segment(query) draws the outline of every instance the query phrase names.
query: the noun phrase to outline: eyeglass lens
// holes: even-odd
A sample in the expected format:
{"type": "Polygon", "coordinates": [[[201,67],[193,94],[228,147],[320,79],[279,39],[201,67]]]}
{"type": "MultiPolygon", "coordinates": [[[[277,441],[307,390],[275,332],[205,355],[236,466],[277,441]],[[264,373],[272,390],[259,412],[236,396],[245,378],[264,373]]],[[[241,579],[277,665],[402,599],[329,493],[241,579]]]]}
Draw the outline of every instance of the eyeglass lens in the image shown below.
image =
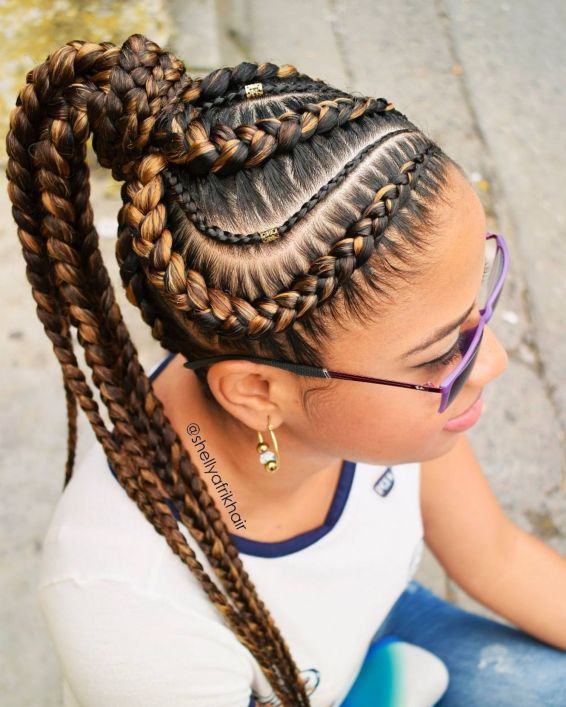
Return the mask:
{"type": "Polygon", "coordinates": [[[483,336],[483,330],[478,344],[470,359],[457,378],[453,382],[448,399],[447,405],[449,405],[462,388],[471,373],[473,366],[477,357],[483,336]]]}
{"type": "Polygon", "coordinates": [[[497,246],[497,242],[495,238],[490,238],[486,240],[486,246],[485,250],[487,267],[488,268],[482,280],[478,299],[480,310],[484,310],[488,299],[491,295],[495,287],[499,280],[503,267],[503,257],[502,250],[497,246]]]}
{"type": "MultiPolygon", "coordinates": [[[[490,238],[486,240],[486,260],[488,264],[488,269],[483,279],[478,300],[480,310],[483,312],[489,298],[492,294],[500,278],[503,268],[503,257],[501,249],[497,247],[497,243],[495,238],[490,238]]],[[[483,331],[471,357],[456,379],[453,382],[447,403],[447,407],[460,391],[470,374],[477,357],[483,336],[483,331]]],[[[467,351],[476,329],[472,329],[464,342],[463,348],[465,353],[467,351]]],[[[496,307],[502,288],[492,305],[492,309],[496,307]]]]}

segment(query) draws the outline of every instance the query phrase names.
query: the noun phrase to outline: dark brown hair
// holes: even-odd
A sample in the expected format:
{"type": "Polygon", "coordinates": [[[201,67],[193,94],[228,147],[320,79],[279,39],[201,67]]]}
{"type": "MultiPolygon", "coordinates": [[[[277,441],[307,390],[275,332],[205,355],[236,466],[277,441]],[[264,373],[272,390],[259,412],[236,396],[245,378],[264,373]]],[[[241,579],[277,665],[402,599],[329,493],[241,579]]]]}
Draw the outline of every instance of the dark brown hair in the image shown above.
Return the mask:
{"type": "MultiPolygon", "coordinates": [[[[200,79],[187,76],[183,62],[140,34],[132,34],[120,48],[110,43],[68,42],[29,72],[11,115],[7,138],[9,194],[38,315],[62,368],[68,413],[68,452],[64,485],[71,479],[75,453],[77,401],[86,414],[122,486],[177,555],[189,567],[235,634],[255,657],[283,705],[309,705],[309,698],[287,645],[246,572],[219,512],[153,391],[122,318],[100,251],[89,199],[89,171],[85,157],[89,135],[98,160],[122,184],[116,251],[125,292],[163,347],[190,360],[222,353],[252,354],[319,366],[332,323],[345,326],[353,316],[364,322],[378,315],[381,300],[395,301],[390,292],[416,274],[414,252],[426,256],[427,235],[434,232],[433,206],[442,196],[448,163],[463,171],[386,99],[352,95],[300,73],[292,66],[243,62],[234,68],[221,68],[200,79]],[[195,557],[164,498],[178,506],[181,521],[201,547],[226,592],[220,590],[195,557]],[[73,349],[73,327],[113,427],[107,427],[73,349]],[[261,84],[259,97],[248,97],[250,84],[261,84]]],[[[207,398],[214,404],[204,368],[196,371],[207,398]]]]}

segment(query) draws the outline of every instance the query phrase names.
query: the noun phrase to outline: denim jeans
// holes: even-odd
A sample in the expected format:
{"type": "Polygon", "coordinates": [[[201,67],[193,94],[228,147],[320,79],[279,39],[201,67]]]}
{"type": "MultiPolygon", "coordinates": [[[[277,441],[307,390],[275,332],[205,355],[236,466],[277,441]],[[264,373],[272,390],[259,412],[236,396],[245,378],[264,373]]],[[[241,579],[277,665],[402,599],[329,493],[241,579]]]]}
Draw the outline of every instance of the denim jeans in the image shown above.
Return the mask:
{"type": "Polygon", "coordinates": [[[439,707],[566,707],[566,652],[542,642],[519,629],[459,608],[437,596],[417,581],[413,579],[398,599],[373,637],[364,662],[349,693],[341,704],[345,707],[386,707],[425,706],[428,701],[419,692],[418,681],[437,680],[438,701],[427,703],[439,707]],[[406,652],[411,658],[411,650],[426,663],[428,657],[430,670],[409,670],[418,663],[386,656],[396,647],[410,649],[406,652]],[[446,667],[448,674],[448,685],[442,682],[446,667]],[[408,686],[410,693],[401,698],[404,687],[408,686]],[[388,683],[389,691],[381,692],[388,683]],[[442,669],[435,678],[435,671],[442,669]]]}

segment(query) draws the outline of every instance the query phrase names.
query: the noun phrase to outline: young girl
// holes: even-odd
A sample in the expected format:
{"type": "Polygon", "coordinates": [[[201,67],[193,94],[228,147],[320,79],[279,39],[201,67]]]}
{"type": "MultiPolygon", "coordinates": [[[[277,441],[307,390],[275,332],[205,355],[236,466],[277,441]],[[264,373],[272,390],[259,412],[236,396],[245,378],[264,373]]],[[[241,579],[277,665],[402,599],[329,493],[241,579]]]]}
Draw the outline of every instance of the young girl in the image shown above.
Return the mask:
{"type": "Polygon", "coordinates": [[[249,705],[465,706],[566,704],[566,560],[512,524],[499,507],[464,432],[480,418],[483,389],[507,368],[507,354],[487,324],[501,292],[509,263],[505,237],[487,231],[484,209],[461,168],[387,99],[351,95],[285,65],[243,63],[193,80],[180,60],[137,33],[121,46],[71,41],[30,71],[15,107],[7,140],[9,191],[37,312],[62,367],[69,417],[69,448],[64,488],[44,541],[38,597],[64,671],[65,706],[242,707],[249,705]],[[147,377],[121,316],[98,245],[90,203],[86,146],[90,134],[98,160],[123,186],[116,251],[123,286],[168,355],[147,377]],[[425,542],[451,577],[469,594],[516,625],[517,629],[456,608],[412,580],[425,542]],[[98,439],[73,473],[78,401],[98,439]],[[75,357],[71,327],[75,327],[92,380],[88,380],[75,357]],[[100,411],[94,392],[106,408],[109,425],[100,411]]]}

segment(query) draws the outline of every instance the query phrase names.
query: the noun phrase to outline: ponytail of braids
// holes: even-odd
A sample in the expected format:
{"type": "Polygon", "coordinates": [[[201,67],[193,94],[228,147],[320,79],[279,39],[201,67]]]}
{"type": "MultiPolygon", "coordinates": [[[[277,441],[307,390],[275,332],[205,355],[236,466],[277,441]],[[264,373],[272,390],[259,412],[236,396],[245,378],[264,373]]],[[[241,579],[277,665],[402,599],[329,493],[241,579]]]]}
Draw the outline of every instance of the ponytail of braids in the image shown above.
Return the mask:
{"type": "Polygon", "coordinates": [[[137,306],[155,338],[171,351],[182,351],[188,358],[199,355],[198,347],[188,346],[180,321],[194,324],[209,338],[224,337],[246,346],[263,337],[275,351],[285,330],[291,343],[300,344],[295,325],[310,315],[344,285],[358,267],[366,274],[367,262],[385,235],[385,229],[403,206],[410,207],[410,193],[420,179],[424,190],[434,184],[422,175],[441,151],[430,141],[410,142],[411,151],[393,177],[380,184],[371,201],[328,248],[279,292],[258,297],[252,302],[207,283],[202,273],[189,265],[185,237],[172,227],[171,212],[175,204],[192,228],[221,245],[262,247],[266,232],[234,233],[209,222],[185,181],[236,179],[307,149],[322,150],[322,136],[345,142],[362,134],[355,124],[398,121],[401,129],[375,139],[277,229],[271,229],[270,239],[280,239],[343,182],[379,144],[399,133],[421,133],[384,98],[356,97],[300,73],[291,65],[243,63],[194,79],[186,75],[183,62],[140,34],[132,34],[120,48],[108,42],[69,41],[29,72],[12,111],[6,140],[8,191],[37,314],[61,367],[68,415],[68,444],[64,488],[72,477],[77,435],[77,402],[85,413],[121,485],[178,557],[188,566],[234,633],[254,656],[282,705],[293,707],[310,705],[306,689],[286,642],[255,589],[206,486],[155,395],[121,315],[94,229],[86,154],[89,136],[98,160],[122,185],[116,253],[128,301],[137,306]],[[291,93],[300,105],[234,126],[214,121],[214,116],[246,101],[246,85],[260,82],[266,102],[291,93]],[[101,416],[91,388],[74,354],[71,327],[75,327],[96,387],[113,426],[110,430],[101,416]],[[199,544],[216,577],[209,576],[186,541],[166,500],[171,500],[179,510],[180,520],[199,544]]]}

